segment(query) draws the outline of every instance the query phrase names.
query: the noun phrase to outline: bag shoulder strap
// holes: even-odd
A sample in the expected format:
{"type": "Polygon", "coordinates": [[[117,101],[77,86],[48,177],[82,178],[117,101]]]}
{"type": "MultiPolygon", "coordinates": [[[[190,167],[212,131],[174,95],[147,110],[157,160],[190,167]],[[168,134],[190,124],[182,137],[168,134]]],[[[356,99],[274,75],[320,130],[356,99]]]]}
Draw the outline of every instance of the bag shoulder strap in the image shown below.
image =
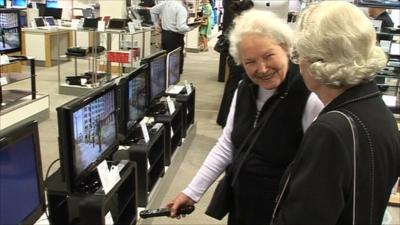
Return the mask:
{"type": "Polygon", "coordinates": [[[357,177],[357,153],[359,149],[359,146],[358,133],[356,125],[352,117],[343,112],[338,110],[334,110],[327,113],[337,113],[343,116],[348,122],[350,126],[352,134],[353,144],[353,202],[352,213],[353,215],[352,220],[352,224],[354,225],[355,224],[356,216],[356,197],[357,189],[356,191],[357,177]]]}

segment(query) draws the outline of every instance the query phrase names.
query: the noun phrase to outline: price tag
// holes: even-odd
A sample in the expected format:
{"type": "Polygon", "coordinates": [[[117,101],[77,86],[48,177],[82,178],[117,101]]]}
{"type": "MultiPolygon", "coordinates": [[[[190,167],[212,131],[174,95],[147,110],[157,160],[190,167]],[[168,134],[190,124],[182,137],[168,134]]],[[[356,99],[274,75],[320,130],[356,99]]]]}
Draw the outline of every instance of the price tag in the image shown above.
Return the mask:
{"type": "Polygon", "coordinates": [[[0,77],[0,85],[4,85],[8,84],[7,78],[5,77],[0,77]]]}
{"type": "Polygon", "coordinates": [[[171,96],[167,96],[167,98],[166,98],[170,114],[171,116],[175,111],[175,107],[174,103],[170,97],[171,96]]]}
{"type": "Polygon", "coordinates": [[[8,56],[4,54],[5,55],[1,55],[0,58],[0,65],[3,64],[8,64],[9,62],[9,57],[8,56]]]}
{"type": "Polygon", "coordinates": [[[104,160],[97,166],[97,170],[99,175],[102,186],[105,193],[106,194],[112,189],[113,185],[113,180],[110,176],[110,172],[108,168],[107,162],[104,160]]]}
{"type": "Polygon", "coordinates": [[[105,219],[105,225],[113,225],[114,223],[112,216],[110,211],[106,214],[105,219]]]}
{"type": "Polygon", "coordinates": [[[97,30],[101,32],[105,31],[105,22],[103,21],[98,21],[98,25],[97,30]]]}
{"type": "Polygon", "coordinates": [[[140,123],[141,128],[145,142],[146,143],[148,143],[150,139],[148,131],[146,124],[146,123],[143,119],[140,123]]]}
{"type": "Polygon", "coordinates": [[[189,96],[192,91],[191,85],[187,82],[187,80],[184,81],[185,85],[187,94],[188,94],[189,96]]]}

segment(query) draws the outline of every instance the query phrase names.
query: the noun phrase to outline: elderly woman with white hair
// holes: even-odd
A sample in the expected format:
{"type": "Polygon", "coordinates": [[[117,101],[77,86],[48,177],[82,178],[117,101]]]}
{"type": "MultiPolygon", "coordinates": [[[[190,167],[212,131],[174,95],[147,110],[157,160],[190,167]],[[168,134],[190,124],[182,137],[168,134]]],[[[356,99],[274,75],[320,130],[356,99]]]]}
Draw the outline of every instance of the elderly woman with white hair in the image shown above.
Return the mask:
{"type": "Polygon", "coordinates": [[[274,215],[273,224],[381,224],[392,188],[400,173],[400,153],[399,132],[394,118],[381,98],[381,94],[373,81],[375,73],[386,65],[385,53],[375,45],[376,37],[371,21],[355,5],[342,1],[325,1],[307,8],[300,17],[296,45],[301,74],[308,89],[316,94],[325,105],[324,109],[308,129],[305,134],[296,157],[282,179],[282,185],[274,215]]]}
{"type": "Polygon", "coordinates": [[[299,66],[290,62],[289,57],[292,47],[293,34],[291,28],[283,21],[270,12],[256,10],[252,9],[243,13],[234,20],[234,27],[230,34],[230,53],[238,64],[242,64],[247,76],[240,83],[233,98],[226,125],[220,138],[189,185],[174,199],[167,206],[171,208],[171,217],[177,216],[177,209],[186,205],[192,205],[199,201],[211,184],[225,171],[224,185],[225,189],[218,189],[217,193],[222,193],[225,197],[223,202],[217,200],[219,196],[214,196],[213,202],[217,202],[208,209],[207,214],[219,219],[229,213],[228,224],[239,224],[244,225],[267,224],[270,220],[281,177],[287,167],[295,155],[305,130],[322,109],[323,105],[316,96],[308,91],[299,73],[299,66]],[[224,208],[223,203],[229,208],[224,208]]]}

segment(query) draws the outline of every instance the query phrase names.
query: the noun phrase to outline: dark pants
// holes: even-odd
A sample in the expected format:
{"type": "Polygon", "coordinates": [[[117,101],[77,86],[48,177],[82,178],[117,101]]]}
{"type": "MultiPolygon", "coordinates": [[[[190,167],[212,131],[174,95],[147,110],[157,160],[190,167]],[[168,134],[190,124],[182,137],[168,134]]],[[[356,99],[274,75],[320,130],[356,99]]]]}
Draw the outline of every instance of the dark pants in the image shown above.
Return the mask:
{"type": "Polygon", "coordinates": [[[182,74],[183,70],[184,56],[183,58],[184,40],[184,35],[179,33],[167,30],[162,30],[161,45],[163,50],[165,50],[168,52],[170,52],[174,50],[179,47],[181,47],[180,62],[180,74],[182,74]]]}
{"type": "Polygon", "coordinates": [[[234,188],[234,194],[232,207],[228,219],[228,225],[268,225],[271,219],[275,203],[275,199],[278,192],[279,179],[272,179],[255,176],[246,174],[238,177],[237,183],[234,188]]]}

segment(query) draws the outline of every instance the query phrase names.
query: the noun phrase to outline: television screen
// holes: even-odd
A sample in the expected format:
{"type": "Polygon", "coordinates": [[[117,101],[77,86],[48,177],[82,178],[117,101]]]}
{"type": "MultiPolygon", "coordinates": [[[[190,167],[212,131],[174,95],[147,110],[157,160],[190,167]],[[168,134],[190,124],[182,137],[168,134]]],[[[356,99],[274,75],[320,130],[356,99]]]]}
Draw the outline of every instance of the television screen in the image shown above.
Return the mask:
{"type": "Polygon", "coordinates": [[[120,124],[119,129],[121,137],[121,141],[124,141],[133,131],[134,126],[146,113],[148,105],[148,98],[147,83],[149,72],[149,68],[147,64],[140,67],[121,79],[118,85],[119,115],[118,120],[120,124]]]}
{"type": "Polygon", "coordinates": [[[41,162],[38,130],[36,122],[28,122],[30,123],[19,124],[14,127],[8,129],[1,132],[0,139],[0,224],[34,224],[45,211],[46,206],[45,201],[41,162]]]}
{"type": "Polygon", "coordinates": [[[180,48],[178,48],[168,53],[167,58],[167,73],[168,87],[176,84],[180,81],[180,55],[180,48]]]}
{"type": "Polygon", "coordinates": [[[0,8],[6,8],[6,0],[0,0],[0,8]]]}
{"type": "Polygon", "coordinates": [[[45,15],[46,4],[42,3],[36,3],[36,6],[39,12],[39,16],[42,17],[46,16],[45,15]]]}
{"type": "Polygon", "coordinates": [[[6,53],[17,52],[21,50],[21,36],[19,10],[11,9],[0,9],[0,53],[6,53]]]}
{"type": "Polygon", "coordinates": [[[13,8],[27,8],[27,0],[12,0],[12,3],[11,4],[13,8]]]}
{"type": "Polygon", "coordinates": [[[45,17],[48,16],[50,17],[51,16],[55,19],[62,19],[62,13],[63,9],[61,8],[51,8],[45,7],[47,8],[44,8],[43,16],[45,17]]]}
{"type": "Polygon", "coordinates": [[[57,108],[58,116],[60,150],[61,168],[62,174],[67,186],[67,190],[71,191],[79,187],[80,184],[84,184],[87,177],[95,168],[98,164],[112,153],[118,147],[116,109],[116,85],[106,85],[88,94],[57,108]]]}
{"type": "Polygon", "coordinates": [[[57,8],[58,6],[58,0],[46,0],[46,4],[45,2],[47,8],[57,8]]]}
{"type": "Polygon", "coordinates": [[[361,6],[366,6],[366,7],[370,6],[375,7],[392,8],[399,8],[400,6],[400,1],[398,0],[355,0],[355,3],[361,6]]]}

